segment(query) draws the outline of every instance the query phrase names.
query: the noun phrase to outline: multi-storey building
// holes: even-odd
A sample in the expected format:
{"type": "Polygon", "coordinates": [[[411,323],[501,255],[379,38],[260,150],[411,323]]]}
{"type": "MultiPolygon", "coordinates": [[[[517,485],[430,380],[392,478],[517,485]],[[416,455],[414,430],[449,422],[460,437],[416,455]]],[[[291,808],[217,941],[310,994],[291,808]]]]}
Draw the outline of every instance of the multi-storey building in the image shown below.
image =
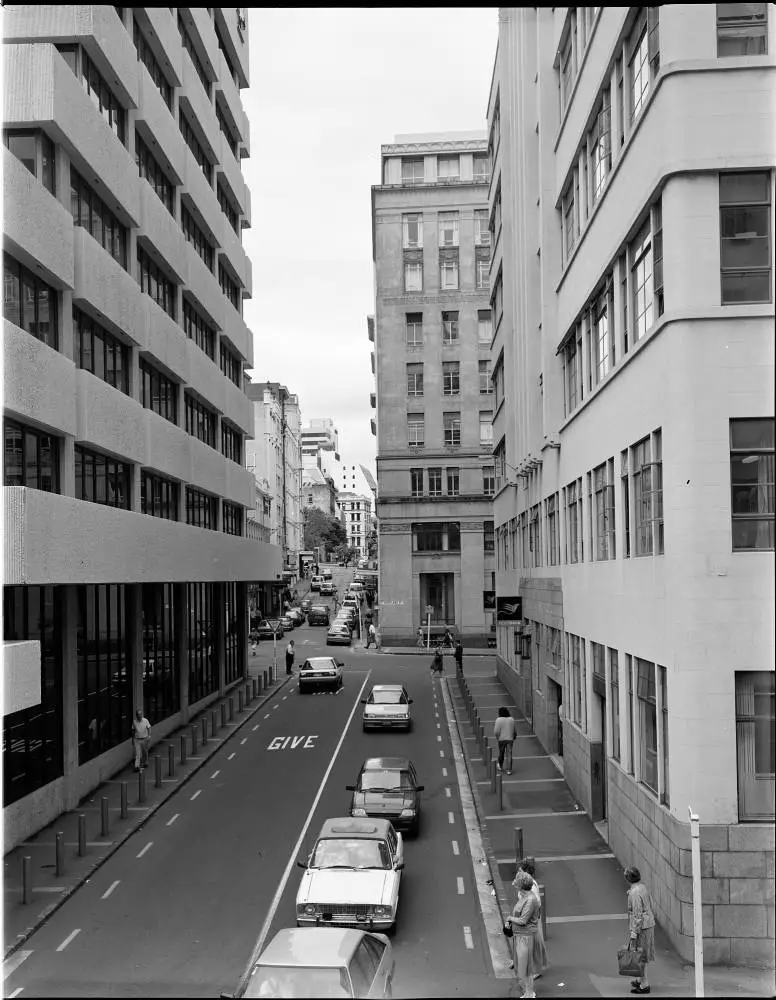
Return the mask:
{"type": "Polygon", "coordinates": [[[336,508],[337,491],[333,479],[316,466],[309,466],[305,463],[303,471],[303,506],[316,508],[331,516],[335,516],[336,508]]]}
{"type": "Polygon", "coordinates": [[[317,418],[311,420],[309,424],[303,427],[301,431],[301,443],[302,453],[305,458],[312,457],[318,458],[322,453],[330,454],[335,461],[339,461],[338,433],[331,418],[317,418]]]}
{"type": "Polygon", "coordinates": [[[493,554],[491,425],[494,399],[490,376],[491,317],[488,284],[490,252],[487,199],[489,173],[486,135],[480,132],[397,137],[394,144],[382,146],[382,183],[372,188],[373,257],[375,270],[376,312],[368,331],[375,342],[373,365],[376,374],[378,498],[381,622],[384,643],[414,641],[415,631],[430,609],[432,621],[455,624],[468,643],[484,643],[489,627],[484,595],[492,590],[493,554]]]}
{"type": "Polygon", "coordinates": [[[299,553],[303,548],[302,484],[301,417],[298,396],[289,392],[286,387],[275,382],[252,383],[246,388],[249,399],[253,402],[255,425],[255,437],[247,446],[247,465],[259,482],[264,481],[268,483],[272,498],[270,517],[270,529],[273,541],[282,548],[284,560],[284,577],[287,582],[294,582],[298,574],[299,553]]]}
{"type": "Polygon", "coordinates": [[[638,864],[656,902],[659,920],[685,958],[693,955],[688,807],[700,815],[706,962],[773,962],[772,900],[774,793],[774,416],[773,352],[776,32],[766,4],[569,8],[501,8],[498,51],[488,111],[491,188],[495,500],[498,596],[521,596],[523,621],[498,623],[498,668],[549,753],[559,757],[572,791],[590,812],[620,861],[638,864]]]}
{"type": "Polygon", "coordinates": [[[367,556],[369,536],[372,530],[373,518],[373,502],[371,497],[348,492],[338,492],[336,504],[338,513],[347,533],[347,542],[350,547],[358,550],[359,555],[362,559],[367,556]]]}
{"type": "Polygon", "coordinates": [[[4,716],[4,824],[6,848],[52,820],[131,759],[130,724],[134,708],[142,708],[161,739],[246,673],[246,590],[248,581],[272,580],[281,572],[280,550],[245,538],[245,510],[253,505],[253,479],[244,466],[245,441],[253,434],[252,408],[244,392],[244,370],[252,365],[253,342],[242,315],[243,299],[251,293],[251,268],[240,238],[250,219],[250,198],[239,164],[249,151],[249,130],[239,91],[248,85],[248,27],[236,8],[168,8],[13,5],[5,8],[3,109],[4,243],[4,670],[14,680],[4,716]]]}

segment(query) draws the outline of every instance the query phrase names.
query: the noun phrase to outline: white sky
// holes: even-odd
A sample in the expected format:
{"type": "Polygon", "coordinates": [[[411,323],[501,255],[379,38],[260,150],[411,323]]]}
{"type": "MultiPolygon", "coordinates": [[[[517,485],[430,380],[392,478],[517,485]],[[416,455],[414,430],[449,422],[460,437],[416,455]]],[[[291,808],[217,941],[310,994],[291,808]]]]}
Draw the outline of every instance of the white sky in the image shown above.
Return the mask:
{"type": "Polygon", "coordinates": [[[371,186],[380,182],[380,148],[397,134],[486,129],[486,109],[498,35],[498,8],[350,8],[250,8],[250,88],[241,93],[251,125],[251,157],[242,162],[252,201],[252,228],[244,231],[244,246],[253,264],[253,299],[246,302],[245,319],[254,334],[254,381],[279,381],[299,396],[303,421],[330,416],[338,429],[341,458],[349,464],[363,463],[375,474],[376,439],[371,433],[369,395],[375,389],[365,317],[374,312],[371,236],[371,186]]]}

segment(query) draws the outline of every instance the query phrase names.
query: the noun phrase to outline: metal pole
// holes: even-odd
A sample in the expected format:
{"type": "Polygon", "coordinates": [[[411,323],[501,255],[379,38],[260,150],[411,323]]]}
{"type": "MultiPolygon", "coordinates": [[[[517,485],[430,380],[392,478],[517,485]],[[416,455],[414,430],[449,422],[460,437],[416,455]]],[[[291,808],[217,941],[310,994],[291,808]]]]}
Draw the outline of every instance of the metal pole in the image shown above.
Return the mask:
{"type": "Polygon", "coordinates": [[[688,807],[690,821],[692,874],[693,888],[693,921],[695,972],[695,997],[705,997],[703,954],[702,889],[702,877],[699,832],[699,817],[693,812],[692,807],[688,807]]]}
{"type": "Polygon", "coordinates": [[[155,778],[155,787],[160,788],[162,785],[162,776],[161,757],[157,752],[154,756],[155,778]]]}
{"type": "Polygon", "coordinates": [[[497,761],[491,757],[490,764],[489,763],[490,770],[491,792],[495,793],[497,785],[497,761]]]}
{"type": "Polygon", "coordinates": [[[268,688],[267,670],[263,671],[263,687],[266,692],[267,686],[268,688]]]}
{"type": "Polygon", "coordinates": [[[185,765],[187,760],[187,746],[186,737],[185,733],[181,734],[180,741],[180,759],[181,765],[185,765]]]}
{"type": "Polygon", "coordinates": [[[56,876],[59,877],[64,874],[64,832],[57,832],[55,836],[55,866],[56,876]]]}
{"type": "Polygon", "coordinates": [[[217,712],[214,707],[211,712],[211,735],[215,736],[215,735],[218,730],[218,723],[217,712]]]}
{"type": "Polygon", "coordinates": [[[221,728],[224,728],[226,725],[226,707],[225,703],[221,703],[220,708],[220,712],[221,728]]]}
{"type": "Polygon", "coordinates": [[[523,832],[522,827],[516,826],[514,829],[514,845],[516,866],[517,866],[524,857],[523,848],[523,832]]]}
{"type": "Polygon", "coordinates": [[[101,796],[101,836],[106,838],[109,834],[109,821],[108,798],[105,796],[101,796]]]}
{"type": "Polygon", "coordinates": [[[497,775],[497,784],[498,804],[499,810],[503,810],[503,776],[500,772],[497,775]]]}
{"type": "Polygon", "coordinates": [[[238,688],[238,712],[242,713],[244,710],[244,699],[243,692],[242,688],[238,688]]]}
{"type": "Polygon", "coordinates": [[[207,726],[207,718],[204,714],[201,718],[201,740],[202,746],[206,745],[208,741],[207,726]]]}
{"type": "Polygon", "coordinates": [[[22,895],[21,900],[23,904],[28,904],[31,902],[32,892],[31,865],[31,856],[24,856],[22,859],[22,895]]]}
{"type": "Polygon", "coordinates": [[[168,747],[168,776],[170,777],[174,776],[175,770],[174,748],[171,743],[168,747]]]}
{"type": "Polygon", "coordinates": [[[128,815],[128,786],[127,782],[120,782],[120,789],[121,801],[120,816],[122,819],[126,819],[128,815]]]}
{"type": "Polygon", "coordinates": [[[234,717],[234,699],[231,694],[229,697],[229,721],[231,722],[234,717]]]}
{"type": "Polygon", "coordinates": [[[250,683],[245,684],[245,702],[247,706],[252,700],[252,687],[250,683]]]}
{"type": "Polygon", "coordinates": [[[191,728],[192,750],[191,748],[192,755],[196,755],[197,751],[197,730],[195,725],[192,725],[191,728]]]}
{"type": "Polygon", "coordinates": [[[547,936],[547,926],[546,903],[546,893],[544,884],[537,883],[539,888],[541,907],[541,917],[543,933],[545,940],[547,936]]]}
{"type": "Polygon", "coordinates": [[[138,773],[138,801],[142,803],[146,801],[146,787],[145,770],[141,769],[138,773]]]}
{"type": "Polygon", "coordinates": [[[86,852],[86,818],[84,814],[79,814],[78,819],[78,855],[81,857],[85,856],[86,852]]]}
{"type": "MultiPolygon", "coordinates": [[[[277,672],[277,629],[273,627],[273,661],[274,665],[275,673],[277,672]]],[[[266,681],[265,686],[266,688],[266,681]]]]}
{"type": "Polygon", "coordinates": [[[253,677],[254,698],[258,697],[260,690],[260,679],[257,677],[253,677]]]}

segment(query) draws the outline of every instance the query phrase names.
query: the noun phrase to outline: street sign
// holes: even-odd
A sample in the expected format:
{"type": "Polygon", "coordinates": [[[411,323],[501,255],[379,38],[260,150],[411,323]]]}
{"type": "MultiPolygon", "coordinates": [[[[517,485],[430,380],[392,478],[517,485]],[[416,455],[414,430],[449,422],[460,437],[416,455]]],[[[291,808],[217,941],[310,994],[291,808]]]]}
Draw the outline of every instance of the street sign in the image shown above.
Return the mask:
{"type": "Polygon", "coordinates": [[[496,616],[498,621],[516,621],[522,619],[522,598],[519,596],[499,596],[497,599],[497,614],[496,616]]]}
{"type": "Polygon", "coordinates": [[[432,614],[434,610],[433,606],[429,605],[427,605],[425,609],[426,614],[428,615],[432,614]]]}
{"type": "Polygon", "coordinates": [[[267,619],[267,623],[276,635],[283,634],[282,622],[278,619],[267,619]]]}

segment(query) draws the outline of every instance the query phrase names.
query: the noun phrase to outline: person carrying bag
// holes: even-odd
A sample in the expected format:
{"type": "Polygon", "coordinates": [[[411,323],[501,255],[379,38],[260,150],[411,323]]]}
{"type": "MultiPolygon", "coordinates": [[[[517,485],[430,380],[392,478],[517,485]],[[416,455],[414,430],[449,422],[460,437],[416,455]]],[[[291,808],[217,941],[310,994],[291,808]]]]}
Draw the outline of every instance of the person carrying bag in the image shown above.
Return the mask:
{"type": "Polygon", "coordinates": [[[650,894],[642,882],[639,870],[633,866],[627,866],[624,871],[624,879],[629,883],[628,896],[629,937],[627,945],[618,951],[618,971],[620,976],[633,976],[631,987],[631,994],[649,994],[651,991],[646,971],[646,964],[655,960],[654,940],[655,922],[654,909],[650,894]]]}

